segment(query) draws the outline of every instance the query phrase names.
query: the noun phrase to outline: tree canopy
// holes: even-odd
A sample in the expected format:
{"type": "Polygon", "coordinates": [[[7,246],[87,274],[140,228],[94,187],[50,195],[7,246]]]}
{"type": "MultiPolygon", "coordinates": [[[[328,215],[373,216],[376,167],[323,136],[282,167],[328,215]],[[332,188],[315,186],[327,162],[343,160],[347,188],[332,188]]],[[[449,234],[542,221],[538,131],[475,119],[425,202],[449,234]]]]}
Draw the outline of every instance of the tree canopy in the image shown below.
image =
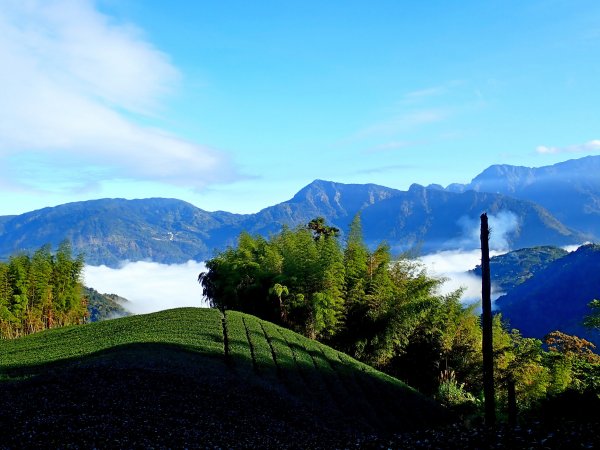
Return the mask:
{"type": "Polygon", "coordinates": [[[73,257],[70,243],[64,240],[53,255],[50,245],[45,245],[30,255],[24,253],[11,256],[7,263],[0,262],[0,337],[12,338],[59,326],[83,323],[88,315],[86,304],[82,291],[81,276],[84,265],[83,256],[73,257]]]}
{"type": "MultiPolygon", "coordinates": [[[[360,219],[358,214],[352,222],[344,247],[340,244],[337,228],[328,226],[321,217],[311,221],[307,226],[291,229],[284,227],[281,232],[268,238],[241,233],[236,246],[219,253],[206,263],[207,271],[199,275],[203,291],[213,307],[244,311],[281,324],[311,337],[322,340],[361,360],[392,373],[402,374],[396,363],[404,356],[412,357],[421,349],[415,342],[427,339],[427,345],[435,347],[431,355],[444,346],[449,356],[454,351],[455,343],[446,333],[450,316],[460,316],[465,325],[469,321],[462,315],[471,315],[459,303],[459,292],[441,296],[438,291],[443,281],[429,276],[417,262],[405,258],[393,259],[388,244],[382,243],[373,250],[368,249],[363,240],[360,219]]],[[[463,327],[462,333],[477,333],[477,319],[472,319],[470,328],[463,327]]],[[[416,370],[414,374],[403,373],[405,378],[418,377],[416,370]]],[[[439,364],[439,354],[435,364],[439,364]]]]}

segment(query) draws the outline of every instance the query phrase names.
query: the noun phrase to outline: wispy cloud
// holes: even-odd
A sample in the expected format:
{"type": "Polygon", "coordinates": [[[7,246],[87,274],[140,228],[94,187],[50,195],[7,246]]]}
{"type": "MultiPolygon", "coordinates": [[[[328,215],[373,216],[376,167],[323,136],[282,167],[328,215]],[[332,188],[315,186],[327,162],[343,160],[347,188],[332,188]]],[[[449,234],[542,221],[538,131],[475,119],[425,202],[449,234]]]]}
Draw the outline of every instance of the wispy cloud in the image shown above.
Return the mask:
{"type": "MultiPolygon", "coordinates": [[[[142,31],[129,24],[120,24],[96,10],[91,1],[52,0],[44,1],[3,1],[0,8],[0,58],[4,69],[0,73],[0,164],[9,170],[13,183],[28,185],[31,178],[21,176],[20,164],[24,155],[31,161],[36,159],[48,162],[56,158],[76,161],[80,170],[91,170],[92,182],[110,178],[157,180],[167,183],[200,187],[206,184],[233,178],[235,174],[228,160],[220,152],[175,136],[162,129],[140,125],[136,118],[157,118],[167,95],[176,90],[181,76],[168,57],[147,41],[142,31]]],[[[44,166],[34,174],[41,184],[49,171],[44,166]]]]}
{"type": "Polygon", "coordinates": [[[410,165],[396,164],[392,164],[394,165],[389,165],[370,168],[361,169],[355,172],[357,174],[371,174],[391,172],[407,170],[411,170],[415,168],[414,166],[410,165]]]}
{"type": "Polygon", "coordinates": [[[571,153],[577,153],[596,152],[600,152],[600,139],[595,139],[582,144],[573,145],[564,147],[540,146],[536,147],[536,152],[540,154],[548,154],[571,153]]]}
{"type": "Polygon", "coordinates": [[[404,149],[405,148],[409,148],[424,143],[424,141],[391,141],[381,144],[377,145],[366,150],[365,153],[376,153],[387,152],[404,149]]]}
{"type": "Polygon", "coordinates": [[[419,109],[396,116],[390,119],[367,127],[361,130],[357,134],[356,138],[365,138],[375,136],[388,136],[411,131],[422,126],[442,121],[450,115],[447,110],[439,108],[432,108],[430,109],[419,109]]]}
{"type": "MultiPolygon", "coordinates": [[[[490,229],[490,249],[497,252],[505,252],[510,250],[510,242],[515,232],[519,229],[520,225],[518,216],[510,210],[502,210],[495,214],[488,214],[490,229]]],[[[462,229],[461,235],[445,243],[445,247],[463,249],[471,249],[480,247],[480,226],[479,217],[469,217],[465,215],[460,218],[457,223],[462,229]]]]}
{"type": "Polygon", "coordinates": [[[423,89],[410,92],[404,95],[404,100],[410,100],[408,101],[416,100],[441,95],[447,91],[447,86],[436,86],[432,87],[423,89]]]}
{"type": "Polygon", "coordinates": [[[424,101],[429,99],[447,94],[456,88],[465,84],[465,81],[461,80],[453,80],[441,84],[411,91],[405,94],[402,98],[402,103],[412,103],[424,101]]]}

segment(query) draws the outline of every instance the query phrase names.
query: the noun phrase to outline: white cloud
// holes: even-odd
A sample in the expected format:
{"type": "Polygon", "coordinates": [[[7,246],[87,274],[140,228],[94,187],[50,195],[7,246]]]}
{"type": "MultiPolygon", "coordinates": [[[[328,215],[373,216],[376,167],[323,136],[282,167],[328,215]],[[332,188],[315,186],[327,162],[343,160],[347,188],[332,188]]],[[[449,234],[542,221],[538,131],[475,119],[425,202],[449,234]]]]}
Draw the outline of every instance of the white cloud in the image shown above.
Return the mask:
{"type": "MultiPolygon", "coordinates": [[[[226,158],[214,150],[180,138],[160,129],[139,125],[133,118],[156,116],[167,94],[177,88],[180,74],[165,55],[150,44],[140,30],[128,24],[117,23],[94,9],[94,5],[88,1],[62,0],[4,1],[0,6],[0,58],[3,68],[0,73],[0,163],[15,183],[27,184],[29,177],[20,175],[20,164],[23,157],[35,160],[71,159],[95,178],[90,181],[119,178],[155,180],[173,184],[201,187],[208,183],[230,179],[235,176],[226,158]]],[[[44,179],[47,168],[30,168],[35,177],[44,179]]]]}
{"type": "Polygon", "coordinates": [[[354,172],[354,173],[359,174],[376,174],[389,172],[404,171],[415,168],[410,165],[396,164],[392,164],[392,165],[361,169],[354,172]]]}
{"type": "Polygon", "coordinates": [[[378,153],[389,152],[402,149],[415,147],[423,144],[427,142],[422,140],[418,141],[416,140],[414,141],[392,141],[381,144],[368,148],[364,153],[378,153]]]}
{"type": "MultiPolygon", "coordinates": [[[[516,214],[508,210],[504,210],[494,214],[488,214],[488,218],[490,230],[490,249],[496,251],[505,252],[509,250],[510,234],[516,231],[519,226],[519,220],[516,214]]],[[[473,218],[466,216],[462,216],[458,221],[458,225],[462,228],[462,232],[459,237],[445,243],[446,247],[465,249],[480,248],[480,217],[473,218]]]]}
{"type": "Polygon", "coordinates": [[[456,88],[464,84],[464,80],[452,80],[437,86],[433,86],[417,90],[412,91],[405,94],[403,98],[403,102],[408,103],[416,102],[433,97],[441,96],[448,93],[456,88]]]}
{"type": "Polygon", "coordinates": [[[561,248],[566,251],[569,252],[573,252],[577,250],[581,246],[590,244],[592,242],[587,241],[585,243],[579,244],[563,246],[561,248]]]}
{"type": "Polygon", "coordinates": [[[539,146],[536,148],[536,152],[540,154],[547,154],[570,153],[577,153],[596,152],[600,152],[600,140],[596,139],[597,140],[592,140],[582,144],[574,145],[563,147],[539,146]]]}
{"type": "MultiPolygon", "coordinates": [[[[467,251],[455,250],[453,251],[444,251],[433,254],[424,255],[418,259],[426,266],[428,274],[438,277],[443,277],[447,279],[440,289],[440,293],[447,294],[452,292],[460,288],[464,289],[461,301],[467,304],[481,301],[481,279],[480,277],[468,272],[476,267],[481,262],[481,250],[475,250],[467,251]]],[[[492,298],[496,300],[502,293],[492,285],[492,298]]],[[[491,251],[489,256],[496,256],[504,252],[499,251],[491,251]]]]}
{"type": "Polygon", "coordinates": [[[105,266],[86,266],[84,270],[84,284],[102,293],[116,294],[131,300],[125,307],[130,311],[137,314],[147,313],[184,306],[207,307],[208,303],[202,294],[202,289],[197,280],[198,274],[206,269],[203,263],[191,261],[184,264],[169,265],[150,262],[127,262],[117,269],[109,268],[105,266]]]}

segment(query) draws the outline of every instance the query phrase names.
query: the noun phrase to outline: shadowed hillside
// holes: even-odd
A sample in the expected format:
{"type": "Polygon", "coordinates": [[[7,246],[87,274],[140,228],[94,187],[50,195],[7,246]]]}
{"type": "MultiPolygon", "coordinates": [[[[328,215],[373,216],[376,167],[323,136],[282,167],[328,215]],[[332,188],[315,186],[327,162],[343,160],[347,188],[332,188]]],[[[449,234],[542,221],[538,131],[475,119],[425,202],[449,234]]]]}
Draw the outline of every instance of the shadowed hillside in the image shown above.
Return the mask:
{"type": "Polygon", "coordinates": [[[335,446],[339,435],[375,431],[411,429],[440,422],[444,415],[439,407],[402,383],[321,344],[246,314],[228,311],[225,323],[217,309],[182,308],[163,312],[47,331],[15,340],[0,341],[0,383],[3,393],[0,403],[0,446],[17,447],[25,440],[32,445],[57,446],[119,446],[124,447],[156,445],[173,447],[225,445],[270,447],[287,446],[306,441],[306,446],[335,446]]]}
{"type": "MultiPolygon", "coordinates": [[[[541,247],[525,248],[516,250],[500,255],[492,257],[490,261],[491,275],[492,282],[496,285],[501,292],[507,292],[533,276],[538,272],[544,269],[551,263],[557,259],[566,256],[568,252],[558,247],[548,246],[539,246],[541,247]]],[[[481,277],[481,266],[479,265],[469,272],[481,277]]]]}
{"type": "Polygon", "coordinates": [[[517,286],[505,295],[497,299],[496,304],[511,326],[520,330],[524,336],[542,338],[547,334],[556,330],[586,338],[600,346],[600,339],[597,332],[584,328],[582,323],[585,315],[591,312],[587,305],[591,300],[600,298],[600,246],[589,244],[581,247],[576,251],[554,261],[544,269],[536,272],[534,276],[517,286]]]}

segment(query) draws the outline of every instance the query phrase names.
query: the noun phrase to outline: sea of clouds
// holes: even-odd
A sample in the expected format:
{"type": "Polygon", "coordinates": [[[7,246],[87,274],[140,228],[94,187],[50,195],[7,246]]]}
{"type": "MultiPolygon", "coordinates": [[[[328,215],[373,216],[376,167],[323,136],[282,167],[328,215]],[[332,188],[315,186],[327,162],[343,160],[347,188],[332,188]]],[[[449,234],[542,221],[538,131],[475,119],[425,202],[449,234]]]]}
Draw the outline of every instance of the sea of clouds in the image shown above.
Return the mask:
{"type": "MultiPolygon", "coordinates": [[[[206,270],[204,263],[192,261],[182,264],[162,264],[151,262],[141,261],[137,262],[123,262],[119,268],[110,268],[106,266],[86,266],[84,272],[84,284],[102,293],[113,293],[126,298],[131,302],[124,306],[134,314],[148,313],[171,308],[188,306],[197,307],[209,307],[208,303],[202,294],[202,287],[197,283],[198,274],[206,270]]],[[[458,248],[454,250],[446,250],[421,256],[419,260],[423,263],[429,275],[446,279],[439,292],[446,295],[460,288],[464,289],[461,300],[466,304],[479,302],[481,298],[481,278],[469,272],[479,264],[481,260],[479,237],[479,221],[464,217],[459,221],[463,230],[461,236],[448,243],[458,248]]],[[[501,211],[495,215],[488,215],[490,227],[492,231],[490,241],[490,257],[509,252],[509,235],[519,226],[517,217],[511,211],[501,211]]],[[[504,294],[492,284],[492,300],[504,294]]],[[[570,246],[565,250],[574,251],[579,246],[570,246]]]]}
{"type": "Polygon", "coordinates": [[[102,293],[115,294],[130,300],[124,307],[134,314],[141,314],[179,307],[209,307],[208,303],[202,294],[202,288],[197,279],[199,273],[207,269],[203,263],[192,261],[182,264],[162,264],[151,262],[140,261],[136,262],[125,262],[118,268],[110,268],[106,266],[86,266],[84,270],[84,284],[102,293]]]}
{"type": "MultiPolygon", "coordinates": [[[[104,265],[98,266],[86,266],[84,270],[84,284],[102,293],[116,294],[130,301],[123,307],[135,314],[141,314],[179,307],[209,307],[208,303],[202,294],[202,288],[197,279],[199,273],[206,270],[204,263],[193,261],[189,261],[183,264],[162,264],[151,262],[139,261],[137,262],[124,262],[117,268],[111,268],[104,265]]],[[[462,301],[466,303],[478,301],[481,295],[481,278],[468,272],[481,262],[479,250],[465,251],[456,250],[426,255],[419,258],[430,275],[447,279],[441,287],[440,293],[447,294],[459,288],[464,288],[462,301]]],[[[493,298],[497,297],[502,293],[493,291],[493,298]]],[[[492,256],[500,253],[493,251],[492,256]]]]}

